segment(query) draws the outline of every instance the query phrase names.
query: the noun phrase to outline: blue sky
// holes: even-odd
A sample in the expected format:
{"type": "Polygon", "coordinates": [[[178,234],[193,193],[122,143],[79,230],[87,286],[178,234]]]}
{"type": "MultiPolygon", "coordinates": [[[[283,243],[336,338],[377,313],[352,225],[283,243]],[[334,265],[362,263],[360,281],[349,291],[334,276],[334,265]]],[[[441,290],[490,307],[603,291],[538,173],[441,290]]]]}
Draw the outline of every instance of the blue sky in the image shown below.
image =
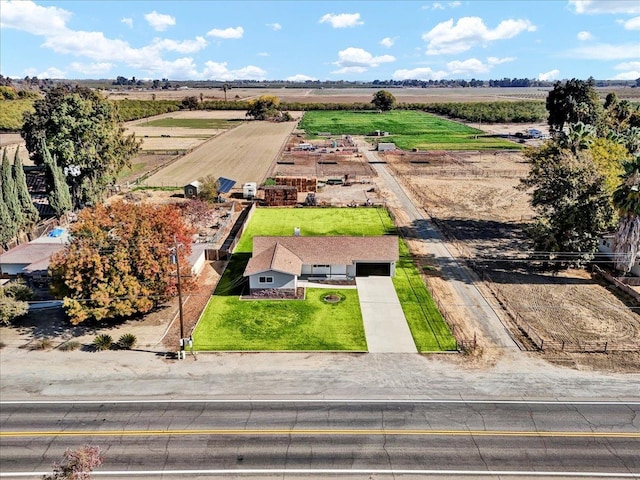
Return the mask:
{"type": "Polygon", "coordinates": [[[630,79],[640,78],[640,0],[529,0],[350,1],[245,1],[118,1],[96,0],[50,1],[0,0],[0,73],[5,76],[73,79],[131,77],[142,79],[291,80],[476,79],[524,77],[551,80],[571,78],[630,79]]]}

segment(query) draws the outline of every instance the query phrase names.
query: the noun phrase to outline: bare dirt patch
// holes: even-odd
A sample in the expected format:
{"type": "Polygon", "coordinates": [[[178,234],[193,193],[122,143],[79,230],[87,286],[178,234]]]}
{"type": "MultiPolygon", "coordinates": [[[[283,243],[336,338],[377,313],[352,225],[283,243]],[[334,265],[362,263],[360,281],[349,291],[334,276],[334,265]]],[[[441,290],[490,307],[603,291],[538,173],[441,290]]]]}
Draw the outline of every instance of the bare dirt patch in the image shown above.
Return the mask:
{"type": "MultiPolygon", "coordinates": [[[[532,348],[546,341],[545,354],[552,362],[575,367],[619,370],[640,369],[640,364],[631,357],[615,354],[603,361],[598,355],[608,355],[604,353],[567,353],[560,350],[562,344],[589,351],[595,344],[601,351],[606,341],[608,350],[619,348],[640,351],[640,318],[626,299],[615,294],[584,270],[572,270],[555,275],[531,270],[523,254],[527,249],[524,229],[533,216],[526,192],[515,188],[529,168],[519,153],[467,153],[437,152],[430,154],[386,155],[390,167],[429,213],[446,237],[450,249],[473,263],[485,281],[480,283],[487,295],[494,296],[503,307],[503,321],[524,346],[532,348]],[[522,325],[533,330],[537,343],[533,344],[523,332],[522,325]],[[508,255],[509,261],[496,261],[508,255]],[[513,261],[517,255],[525,261],[513,261]],[[616,359],[621,360],[620,367],[616,366],[616,359]]],[[[446,282],[434,281],[439,272],[432,270],[430,281],[442,298],[447,299],[446,282]]],[[[459,307],[446,305],[455,314],[459,307]]]]}
{"type": "Polygon", "coordinates": [[[246,182],[262,182],[283,144],[296,126],[296,122],[289,122],[277,123],[256,121],[246,123],[211,139],[196,149],[149,178],[144,182],[148,185],[157,186],[182,186],[196,179],[209,174],[234,179],[240,185],[246,182]]]}

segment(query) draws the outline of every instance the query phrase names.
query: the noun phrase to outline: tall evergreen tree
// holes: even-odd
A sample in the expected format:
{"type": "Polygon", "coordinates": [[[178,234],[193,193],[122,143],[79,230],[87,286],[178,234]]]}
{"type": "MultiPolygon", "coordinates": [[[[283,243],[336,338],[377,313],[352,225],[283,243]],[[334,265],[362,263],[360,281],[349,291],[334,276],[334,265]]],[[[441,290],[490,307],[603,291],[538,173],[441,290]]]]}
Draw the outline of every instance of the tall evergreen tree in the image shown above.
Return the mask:
{"type": "Polygon", "coordinates": [[[4,245],[15,236],[16,232],[15,226],[4,201],[2,195],[0,195],[0,245],[4,245]]]}
{"type": "Polygon", "coordinates": [[[51,156],[46,144],[42,140],[40,154],[43,159],[44,164],[46,168],[46,173],[48,181],[48,199],[51,207],[54,211],[57,217],[61,217],[72,209],[72,201],[69,189],[62,170],[51,156]]]}
{"type": "Polygon", "coordinates": [[[2,195],[15,229],[18,231],[23,227],[24,220],[18,199],[14,180],[12,175],[11,166],[9,162],[6,147],[3,151],[3,155],[2,164],[0,168],[0,176],[2,180],[2,195]]]}
{"type": "Polygon", "coordinates": [[[13,177],[16,189],[19,205],[20,205],[26,226],[36,224],[39,219],[39,213],[33,202],[29,193],[23,166],[22,162],[19,156],[19,149],[16,149],[13,165],[13,177]]]}

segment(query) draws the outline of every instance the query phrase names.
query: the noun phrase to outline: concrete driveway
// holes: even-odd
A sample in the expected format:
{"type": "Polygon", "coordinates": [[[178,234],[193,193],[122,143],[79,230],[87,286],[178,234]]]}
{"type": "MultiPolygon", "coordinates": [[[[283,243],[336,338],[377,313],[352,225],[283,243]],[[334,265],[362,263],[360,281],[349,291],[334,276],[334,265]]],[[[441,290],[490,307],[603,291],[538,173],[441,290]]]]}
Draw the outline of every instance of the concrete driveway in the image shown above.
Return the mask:
{"type": "Polygon", "coordinates": [[[373,276],[371,277],[357,277],[356,281],[369,353],[416,353],[417,350],[403,312],[391,278],[373,276]]]}

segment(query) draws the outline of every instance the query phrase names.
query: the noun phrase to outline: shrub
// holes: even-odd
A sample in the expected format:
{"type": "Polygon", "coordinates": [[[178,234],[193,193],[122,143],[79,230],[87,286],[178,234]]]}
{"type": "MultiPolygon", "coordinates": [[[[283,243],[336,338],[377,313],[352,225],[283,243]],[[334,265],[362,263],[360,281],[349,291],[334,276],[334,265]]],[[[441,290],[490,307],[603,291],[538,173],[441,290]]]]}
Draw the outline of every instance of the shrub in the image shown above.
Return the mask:
{"type": "Polygon", "coordinates": [[[127,350],[133,349],[137,341],[137,337],[130,333],[126,333],[121,335],[117,343],[117,344],[120,349],[127,350]]]}
{"type": "Polygon", "coordinates": [[[70,341],[61,345],[58,349],[62,351],[72,351],[76,350],[81,346],[80,342],[76,341],[70,341]]]}
{"type": "Polygon", "coordinates": [[[31,351],[32,350],[46,350],[52,347],[53,343],[51,339],[47,338],[42,338],[37,340],[30,346],[31,351]]]}
{"type": "Polygon", "coordinates": [[[111,336],[107,334],[102,334],[97,336],[96,336],[92,344],[95,350],[96,351],[100,351],[109,350],[113,344],[113,340],[111,336]]]}

